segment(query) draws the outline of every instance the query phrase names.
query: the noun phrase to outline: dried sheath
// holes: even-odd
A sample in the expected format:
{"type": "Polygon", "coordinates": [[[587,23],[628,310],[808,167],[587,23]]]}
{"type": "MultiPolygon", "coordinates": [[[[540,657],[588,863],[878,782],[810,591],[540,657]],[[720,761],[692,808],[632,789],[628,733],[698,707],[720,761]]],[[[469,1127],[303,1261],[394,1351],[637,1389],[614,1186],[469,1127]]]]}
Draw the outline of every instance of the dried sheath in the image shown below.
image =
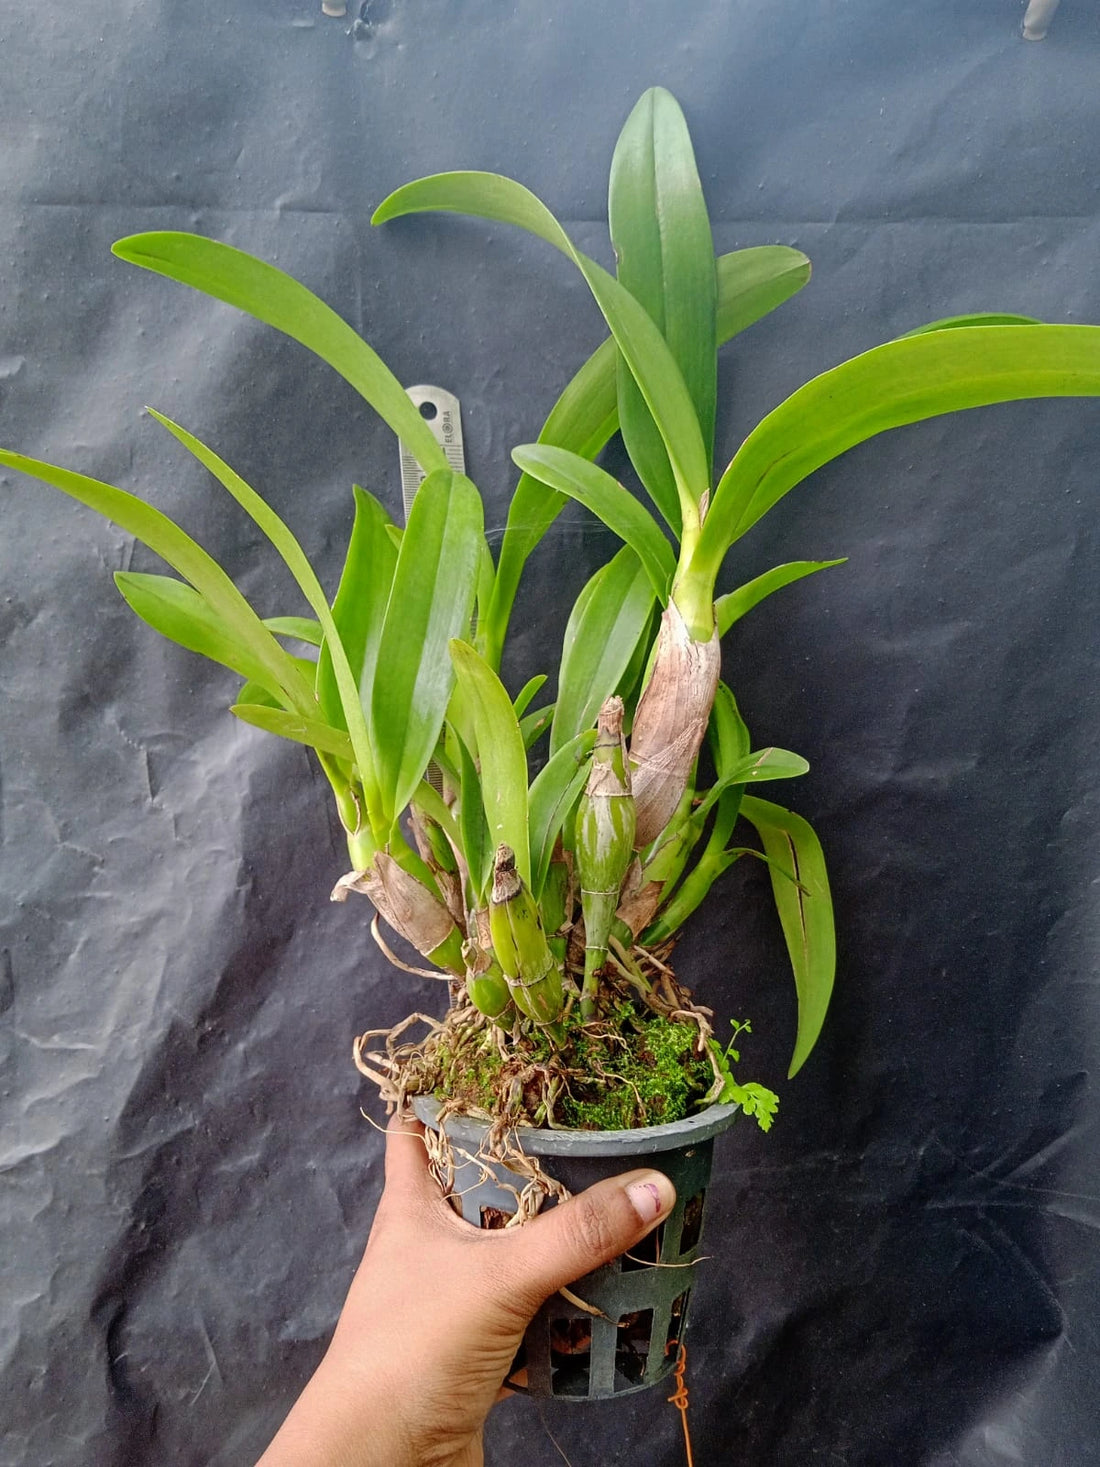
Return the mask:
{"type": "Polygon", "coordinates": [[[662,618],[653,668],[635,715],[629,754],[636,815],[635,849],[644,849],[660,834],[675,813],[688,781],[708,723],[720,673],[721,654],[717,628],[708,642],[693,640],[675,603],[671,600],[662,618]]]}
{"type": "Polygon", "coordinates": [[[446,907],[413,875],[400,866],[394,858],[385,852],[377,852],[371,869],[338,884],[332,895],[334,900],[344,900],[349,889],[368,895],[382,918],[420,953],[438,966],[456,972],[465,971],[461,956],[461,935],[446,907]]]}

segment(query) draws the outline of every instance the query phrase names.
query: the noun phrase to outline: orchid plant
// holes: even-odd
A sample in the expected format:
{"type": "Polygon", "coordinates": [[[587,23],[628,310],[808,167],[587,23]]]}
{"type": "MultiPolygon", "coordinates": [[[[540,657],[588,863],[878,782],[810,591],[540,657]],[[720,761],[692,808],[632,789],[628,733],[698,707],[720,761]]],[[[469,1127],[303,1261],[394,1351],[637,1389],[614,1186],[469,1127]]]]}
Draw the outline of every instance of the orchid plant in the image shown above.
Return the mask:
{"type": "MultiPolygon", "coordinates": [[[[252,517],[296,579],[306,612],[263,619],[214,560],[166,515],[125,490],[3,450],[0,463],[44,480],[113,521],[168,563],[175,576],[118,572],[116,585],[134,612],[165,637],[228,668],[242,680],[229,711],[249,724],[312,748],[333,791],[352,865],[333,893],[365,892],[386,924],[450,982],[450,1011],[427,1047],[387,1044],[385,1054],[357,1056],[391,1099],[465,1075],[475,1060],[492,1068],[492,1094],[466,1103],[512,1119],[562,1125],[577,1084],[608,1077],[609,1050],[629,1030],[652,1048],[651,1020],[684,1030],[683,1066],[703,1062],[694,1100],[735,1100],[767,1127],[776,1098],[733,1077],[732,1058],[667,961],[677,933],[730,864],[748,853],[765,862],[797,989],[798,1027],[789,1074],[804,1064],[822,1028],[835,974],[834,923],[822,847],[806,820],[754,790],[805,773],[807,761],[783,748],[756,749],[721,671],[721,639],[769,595],[840,560],[795,561],[769,568],[730,593],[715,590],[727,553],[778,500],[820,466],[883,430],[956,410],[1019,398],[1100,394],[1100,329],[991,314],[944,319],[850,359],[808,382],[762,419],[720,473],[714,472],[717,349],[803,287],[811,267],[800,251],[775,245],[715,256],[708,214],[683,113],[669,92],[653,88],[634,107],[613,151],[608,211],[617,275],[579,251],[546,206],[523,185],[489,172],[444,173],[408,184],[381,203],[375,223],[422,211],[456,211],[525,228],[565,255],[582,274],[610,333],[559,395],[537,439],[512,452],[520,474],[497,559],[485,540],[482,500],[472,480],[454,469],[392,372],[332,309],[283,272],[226,244],[184,233],[140,233],[114,245],[118,257],[234,305],[304,344],[355,387],[416,458],[426,475],[403,527],[376,496],[358,487],[343,571],[330,595],[287,525],[209,446],[159,412],[152,414],[252,517]],[[566,630],[551,701],[541,701],[546,673],[511,691],[500,678],[510,616],[524,565],[569,500],[585,505],[622,543],[579,593],[566,630]],[[628,488],[595,462],[617,431],[638,481],[628,488]]],[[[638,1097],[627,1124],[669,1118],[638,1097]]]]}

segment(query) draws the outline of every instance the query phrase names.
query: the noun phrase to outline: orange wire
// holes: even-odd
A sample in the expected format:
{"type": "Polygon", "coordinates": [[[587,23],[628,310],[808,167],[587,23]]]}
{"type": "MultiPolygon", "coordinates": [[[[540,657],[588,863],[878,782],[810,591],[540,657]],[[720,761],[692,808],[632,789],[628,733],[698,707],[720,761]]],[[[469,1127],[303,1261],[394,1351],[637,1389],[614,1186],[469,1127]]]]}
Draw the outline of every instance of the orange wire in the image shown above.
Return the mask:
{"type": "Polygon", "coordinates": [[[677,1385],[675,1393],[666,1399],[677,1408],[681,1415],[685,1444],[687,1467],[694,1467],[694,1462],[687,1418],[689,1399],[685,1378],[686,1366],[686,1346],[681,1342],[674,1373],[677,1385]]]}

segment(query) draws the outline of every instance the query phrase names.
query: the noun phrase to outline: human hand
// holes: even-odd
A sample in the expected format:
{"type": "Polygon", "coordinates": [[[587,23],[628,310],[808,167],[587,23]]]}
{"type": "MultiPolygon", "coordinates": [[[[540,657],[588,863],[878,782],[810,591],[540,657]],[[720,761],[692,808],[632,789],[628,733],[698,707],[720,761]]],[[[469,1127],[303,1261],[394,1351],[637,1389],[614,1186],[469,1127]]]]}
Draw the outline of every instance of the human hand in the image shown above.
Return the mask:
{"type": "Polygon", "coordinates": [[[496,1400],[529,1320],[548,1296],[636,1245],[671,1209],[676,1198],[671,1182],[659,1172],[638,1169],[600,1182],[520,1227],[499,1231],[480,1231],[457,1216],[429,1173],[421,1125],[404,1116],[391,1122],[387,1135],[385,1185],[361,1265],[353,1281],[327,1354],[257,1467],[482,1467],[482,1423],[496,1400]]]}

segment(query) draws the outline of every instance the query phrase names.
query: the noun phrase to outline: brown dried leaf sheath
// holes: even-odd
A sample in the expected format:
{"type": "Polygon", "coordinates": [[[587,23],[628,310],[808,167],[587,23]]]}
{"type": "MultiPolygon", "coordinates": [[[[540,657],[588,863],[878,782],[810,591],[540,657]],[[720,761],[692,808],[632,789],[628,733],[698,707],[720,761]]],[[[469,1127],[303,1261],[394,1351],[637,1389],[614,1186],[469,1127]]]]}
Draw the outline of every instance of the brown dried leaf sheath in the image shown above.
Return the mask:
{"type": "Polygon", "coordinates": [[[632,785],[637,816],[635,848],[640,850],[652,842],[670,821],[684,792],[707,725],[720,674],[721,656],[717,628],[707,643],[693,640],[675,603],[670,601],[662,619],[652,673],[636,711],[630,746],[632,785]]]}
{"type": "Polygon", "coordinates": [[[354,885],[355,889],[367,894],[385,921],[418,951],[426,955],[431,953],[446,940],[455,925],[451,914],[416,878],[406,871],[388,854],[380,851],[375,857],[372,870],[363,874],[354,885]]]}

